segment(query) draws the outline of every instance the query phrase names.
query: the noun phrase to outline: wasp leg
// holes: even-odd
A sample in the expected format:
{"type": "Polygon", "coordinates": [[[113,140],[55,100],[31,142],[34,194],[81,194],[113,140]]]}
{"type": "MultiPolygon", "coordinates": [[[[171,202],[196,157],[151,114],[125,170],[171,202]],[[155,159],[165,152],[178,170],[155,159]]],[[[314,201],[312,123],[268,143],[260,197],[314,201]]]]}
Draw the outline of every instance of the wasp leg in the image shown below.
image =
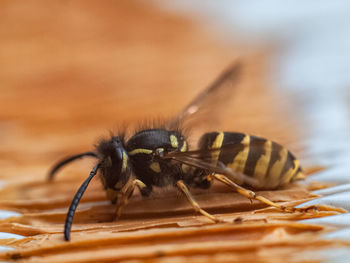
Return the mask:
{"type": "Polygon", "coordinates": [[[132,196],[135,188],[136,186],[139,188],[140,192],[144,191],[147,187],[143,182],[137,179],[136,179],[134,180],[133,180],[131,184],[130,184],[122,195],[120,201],[117,206],[114,219],[116,219],[120,217],[122,210],[123,207],[127,204],[129,200],[132,196]]]}
{"type": "Polygon", "coordinates": [[[249,198],[250,199],[255,199],[261,201],[261,202],[273,207],[277,208],[283,211],[290,212],[296,212],[294,211],[302,212],[306,212],[312,209],[314,209],[314,205],[313,207],[304,208],[286,207],[282,205],[277,204],[274,202],[262,196],[256,195],[256,193],[250,190],[244,188],[238,185],[231,180],[225,176],[220,174],[213,174],[212,176],[218,180],[231,187],[236,188],[237,192],[249,198]]]}
{"type": "Polygon", "coordinates": [[[201,208],[200,207],[198,203],[195,200],[187,187],[182,180],[178,180],[176,184],[179,189],[180,189],[182,193],[184,193],[187,199],[190,203],[196,212],[198,212],[205,216],[216,223],[221,222],[223,221],[210,214],[201,208]]]}

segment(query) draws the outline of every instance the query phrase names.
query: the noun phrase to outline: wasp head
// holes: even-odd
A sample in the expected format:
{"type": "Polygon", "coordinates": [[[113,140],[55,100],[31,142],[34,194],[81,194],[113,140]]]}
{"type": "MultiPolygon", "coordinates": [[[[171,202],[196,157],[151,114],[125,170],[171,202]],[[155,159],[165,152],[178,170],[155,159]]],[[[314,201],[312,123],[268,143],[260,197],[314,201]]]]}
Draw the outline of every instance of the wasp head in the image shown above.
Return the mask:
{"type": "Polygon", "coordinates": [[[131,173],[130,165],[128,156],[126,151],[124,148],[124,142],[123,138],[118,136],[119,137],[113,137],[108,140],[102,140],[97,146],[97,151],[99,155],[101,167],[100,168],[101,180],[104,187],[107,193],[107,197],[111,200],[112,203],[116,203],[119,194],[121,190],[129,180],[131,173]]]}

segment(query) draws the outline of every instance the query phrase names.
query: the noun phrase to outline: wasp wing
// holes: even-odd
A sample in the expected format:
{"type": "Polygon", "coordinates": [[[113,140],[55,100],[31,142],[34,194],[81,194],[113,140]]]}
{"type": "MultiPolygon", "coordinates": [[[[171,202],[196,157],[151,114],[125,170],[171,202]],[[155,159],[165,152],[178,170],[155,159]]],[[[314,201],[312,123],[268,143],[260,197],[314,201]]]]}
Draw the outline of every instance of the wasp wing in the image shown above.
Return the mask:
{"type": "Polygon", "coordinates": [[[237,83],[241,72],[241,63],[235,63],[224,71],[215,81],[199,94],[181,111],[172,119],[165,124],[168,129],[174,129],[180,126],[181,127],[191,128],[207,120],[210,120],[210,125],[213,125],[213,121],[218,121],[220,116],[222,116],[222,109],[232,97],[233,93],[233,90],[237,83]]]}
{"type": "Polygon", "coordinates": [[[220,153],[224,152],[225,154],[229,154],[240,149],[240,145],[226,145],[219,148],[211,149],[205,149],[183,152],[175,152],[169,153],[161,158],[166,159],[170,159],[175,162],[181,163],[193,167],[205,170],[211,173],[223,174],[233,181],[240,185],[245,184],[250,186],[254,188],[261,188],[261,183],[255,178],[233,170],[225,165],[222,161],[217,160],[217,158],[213,158],[214,155],[218,157],[220,153]]]}

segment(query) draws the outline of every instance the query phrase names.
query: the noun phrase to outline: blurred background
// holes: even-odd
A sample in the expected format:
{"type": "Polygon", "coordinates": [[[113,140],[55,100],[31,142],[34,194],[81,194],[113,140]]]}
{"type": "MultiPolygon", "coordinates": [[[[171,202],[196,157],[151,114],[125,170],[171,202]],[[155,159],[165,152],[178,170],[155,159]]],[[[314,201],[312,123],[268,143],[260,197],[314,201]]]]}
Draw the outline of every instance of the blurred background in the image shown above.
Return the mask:
{"type": "MultiPolygon", "coordinates": [[[[321,165],[329,168],[318,178],[340,182],[349,182],[350,136],[349,118],[350,90],[350,31],[349,22],[350,1],[303,1],[283,2],[274,0],[246,1],[212,1],[208,0],[176,1],[89,1],[37,0],[29,1],[5,0],[0,2],[0,179],[2,184],[32,181],[44,181],[47,168],[60,157],[91,149],[98,139],[125,125],[131,127],[146,119],[173,116],[227,67],[238,61],[243,65],[241,81],[235,89],[232,101],[222,113],[224,120],[221,125],[209,129],[240,131],[262,136],[281,143],[297,154],[304,166],[321,165]]],[[[87,162],[80,162],[59,176],[66,179],[74,173],[85,179],[87,162]]]]}
{"type": "Polygon", "coordinates": [[[1,3],[0,48],[0,69],[1,93],[0,98],[2,177],[20,181],[37,179],[44,176],[47,166],[61,156],[92,148],[99,137],[108,135],[110,130],[116,132],[121,125],[131,126],[145,119],[170,117],[174,115],[221,73],[225,68],[239,60],[243,65],[241,88],[235,88],[234,100],[222,113],[225,117],[222,126],[216,129],[240,130],[273,138],[283,143],[291,139],[284,134],[293,122],[293,116],[285,123],[279,122],[288,109],[278,100],[269,80],[268,69],[271,52],[269,45],[257,45],[253,48],[229,30],[225,36],[224,29],[199,17],[195,12],[191,15],[157,2],[145,3],[141,1],[103,1],[98,3],[93,1],[31,1],[24,3],[20,1],[5,1],[1,3]]]}
{"type": "Polygon", "coordinates": [[[168,8],[191,15],[195,13],[197,18],[207,22],[212,29],[229,39],[233,36],[245,46],[256,48],[267,46],[271,48],[269,53],[267,77],[270,85],[277,89],[288,94],[289,105],[298,116],[307,126],[301,127],[307,134],[306,150],[312,152],[313,157],[327,164],[341,163],[345,165],[349,159],[349,116],[350,76],[348,72],[350,65],[350,30],[348,14],[350,7],[349,1],[337,1],[333,2],[325,1],[295,1],[288,3],[271,0],[250,2],[240,1],[222,1],[218,3],[214,1],[179,1],[167,5],[168,8]]]}
{"type": "Polygon", "coordinates": [[[244,63],[243,83],[234,96],[233,102],[227,106],[226,118],[220,129],[239,130],[267,137],[282,143],[287,143],[291,149],[304,155],[306,165],[318,163],[331,166],[337,163],[345,166],[349,157],[349,87],[350,77],[347,71],[349,64],[350,45],[348,13],[350,5],[347,1],[317,1],[285,3],[269,0],[256,2],[230,1],[143,1],[49,1],[2,1],[0,11],[0,124],[1,162],[5,177],[17,178],[19,172],[25,173],[27,178],[41,173],[41,166],[63,154],[86,149],[109,130],[116,131],[121,124],[128,125],[150,117],[168,117],[175,114],[229,65],[238,60],[244,63]]]}

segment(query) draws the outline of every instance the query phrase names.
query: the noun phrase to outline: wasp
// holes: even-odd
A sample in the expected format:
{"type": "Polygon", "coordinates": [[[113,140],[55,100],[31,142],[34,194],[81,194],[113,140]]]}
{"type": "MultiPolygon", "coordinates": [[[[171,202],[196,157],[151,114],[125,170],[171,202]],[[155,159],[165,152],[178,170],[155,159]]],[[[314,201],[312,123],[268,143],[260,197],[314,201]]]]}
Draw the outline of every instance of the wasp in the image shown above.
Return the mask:
{"type": "Polygon", "coordinates": [[[79,202],[93,177],[99,172],[101,181],[106,193],[107,197],[113,204],[117,204],[116,216],[120,215],[122,207],[126,205],[136,187],[144,197],[149,196],[152,192],[154,187],[161,187],[172,186],[177,188],[187,199],[195,211],[215,222],[220,222],[221,220],[201,208],[192,195],[189,188],[209,189],[214,180],[222,182],[248,198],[259,200],[264,203],[282,210],[292,212],[303,208],[285,207],[275,203],[257,194],[251,190],[266,189],[275,189],[284,185],[305,178],[299,162],[289,150],[277,143],[267,139],[237,132],[223,132],[217,131],[203,134],[199,141],[197,149],[191,150],[180,124],[194,122],[199,115],[206,116],[210,111],[206,105],[212,100],[220,101],[231,93],[239,78],[241,68],[240,64],[235,64],[222,73],[213,83],[196,97],[175,117],[160,126],[146,129],[141,129],[128,138],[122,133],[100,141],[94,150],[71,156],[60,161],[50,169],[48,179],[52,180],[59,169],[68,164],[83,157],[91,157],[96,158],[97,162],[86,179],[76,193],[71,203],[66,217],[64,229],[64,237],[66,241],[70,241],[70,234],[74,215],[79,202]],[[248,190],[242,186],[248,186],[248,190]]]}

